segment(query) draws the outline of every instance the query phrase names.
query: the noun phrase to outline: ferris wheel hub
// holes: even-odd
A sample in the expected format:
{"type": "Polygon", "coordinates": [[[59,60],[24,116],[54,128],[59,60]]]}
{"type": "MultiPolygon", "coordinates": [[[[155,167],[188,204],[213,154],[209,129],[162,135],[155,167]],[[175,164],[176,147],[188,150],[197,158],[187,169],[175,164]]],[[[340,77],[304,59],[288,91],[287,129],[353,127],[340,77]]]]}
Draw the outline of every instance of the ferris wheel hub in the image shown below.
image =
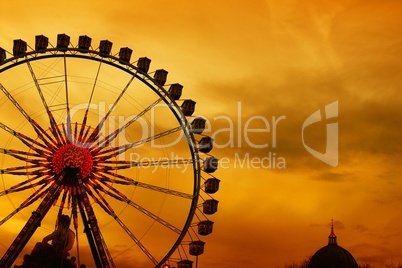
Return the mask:
{"type": "Polygon", "coordinates": [[[80,170],[80,174],[82,178],[86,178],[91,172],[93,164],[92,156],[88,149],[72,144],[66,144],[56,150],[54,154],[52,159],[53,169],[56,174],[60,174],[64,169],[69,168],[78,169],[80,170]]]}

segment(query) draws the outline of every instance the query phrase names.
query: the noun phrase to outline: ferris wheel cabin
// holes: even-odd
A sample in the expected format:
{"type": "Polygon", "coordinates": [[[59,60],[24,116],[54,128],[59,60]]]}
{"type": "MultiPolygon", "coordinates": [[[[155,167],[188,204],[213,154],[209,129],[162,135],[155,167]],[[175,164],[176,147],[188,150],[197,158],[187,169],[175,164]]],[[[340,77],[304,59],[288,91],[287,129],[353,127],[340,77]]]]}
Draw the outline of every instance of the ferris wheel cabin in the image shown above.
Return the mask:
{"type": "Polygon", "coordinates": [[[49,41],[48,42],[48,37],[47,37],[43,35],[37,35],[35,38],[35,50],[38,51],[39,51],[47,49],[49,41]]]}
{"type": "Polygon", "coordinates": [[[67,49],[70,43],[70,36],[69,36],[65,34],[58,34],[57,39],[57,48],[61,51],[67,51],[67,49]]]}
{"type": "Polygon", "coordinates": [[[201,117],[196,117],[191,123],[191,131],[195,134],[201,134],[205,129],[206,121],[207,120],[201,117]]]}
{"type": "Polygon", "coordinates": [[[14,40],[13,51],[13,55],[16,57],[20,56],[26,53],[27,49],[27,43],[24,41],[20,39],[16,40],[14,40]]]}
{"type": "Polygon", "coordinates": [[[81,52],[86,53],[89,49],[90,48],[92,39],[89,37],[85,35],[81,36],[79,36],[78,47],[80,51],[81,52]]]}
{"type": "Polygon", "coordinates": [[[147,73],[150,67],[151,60],[149,58],[145,57],[140,57],[138,60],[137,65],[138,69],[145,73],[147,73]]]}
{"type": "Polygon", "coordinates": [[[203,204],[203,212],[208,215],[211,215],[217,212],[218,208],[218,205],[219,201],[214,199],[208,199],[210,200],[205,200],[203,204]]]}
{"type": "Polygon", "coordinates": [[[183,260],[178,262],[177,263],[177,268],[192,268],[192,266],[193,262],[189,260],[183,260]]]}
{"type": "Polygon", "coordinates": [[[168,92],[172,99],[175,100],[179,100],[182,94],[182,92],[183,86],[181,84],[177,83],[173,84],[171,84],[169,89],[168,92]]]}
{"type": "Polygon", "coordinates": [[[211,151],[213,147],[213,141],[214,141],[211,137],[207,136],[202,138],[201,139],[198,144],[199,151],[205,153],[207,153],[211,151]]]}
{"type": "Polygon", "coordinates": [[[213,224],[214,222],[209,220],[205,220],[198,223],[198,234],[205,236],[211,234],[213,230],[213,224]]]}
{"type": "Polygon", "coordinates": [[[206,180],[204,187],[205,192],[209,194],[213,194],[217,192],[219,189],[220,180],[216,178],[210,178],[206,180]]]}
{"type": "Polygon", "coordinates": [[[189,100],[184,100],[184,101],[181,106],[182,112],[183,112],[185,116],[190,116],[194,113],[195,109],[195,106],[196,102],[192,100],[188,99],[189,100]]]}
{"type": "Polygon", "coordinates": [[[204,250],[204,248],[205,242],[201,241],[192,241],[189,246],[190,247],[189,251],[190,255],[197,256],[203,254],[204,250]]]}
{"type": "Polygon", "coordinates": [[[100,40],[99,50],[99,54],[101,57],[105,57],[109,56],[112,48],[113,44],[111,41],[107,40],[102,40],[101,42],[100,40]]]}
{"type": "Polygon", "coordinates": [[[155,71],[154,76],[154,80],[156,81],[158,85],[163,86],[167,80],[167,77],[168,71],[167,71],[163,69],[159,69],[155,71]]]}

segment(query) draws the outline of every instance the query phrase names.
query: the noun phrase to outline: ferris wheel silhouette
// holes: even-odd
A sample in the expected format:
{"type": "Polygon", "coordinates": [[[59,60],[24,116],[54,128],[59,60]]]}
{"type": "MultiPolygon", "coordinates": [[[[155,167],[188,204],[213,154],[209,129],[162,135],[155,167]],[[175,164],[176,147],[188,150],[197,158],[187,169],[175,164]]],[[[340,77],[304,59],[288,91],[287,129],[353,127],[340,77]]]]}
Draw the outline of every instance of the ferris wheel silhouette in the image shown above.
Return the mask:
{"type": "MultiPolygon", "coordinates": [[[[205,243],[201,238],[212,233],[214,222],[207,218],[218,211],[218,201],[212,197],[219,189],[220,180],[212,174],[218,169],[218,159],[210,154],[214,140],[203,133],[207,121],[203,116],[194,116],[196,101],[182,98],[183,86],[178,83],[166,84],[168,71],[161,69],[149,72],[151,60],[145,56],[131,62],[133,50],[127,47],[121,48],[117,54],[112,53],[113,42],[102,39],[94,50],[90,36],[79,36],[77,45],[73,45],[68,35],[60,33],[54,46],[45,35],[36,35],[34,48],[21,39],[14,40],[12,52],[0,47],[0,172],[1,176],[0,201],[2,205],[0,216],[0,228],[3,235],[2,244],[9,240],[9,245],[0,261],[0,267],[11,267],[28,246],[28,241],[39,239],[37,232],[48,233],[53,230],[59,215],[69,214],[75,233],[78,264],[86,252],[96,267],[115,267],[118,259],[130,262],[130,267],[165,267],[190,268],[203,252],[205,243]]],[[[60,260],[56,262],[49,256],[46,267],[60,267],[60,260]]]]}

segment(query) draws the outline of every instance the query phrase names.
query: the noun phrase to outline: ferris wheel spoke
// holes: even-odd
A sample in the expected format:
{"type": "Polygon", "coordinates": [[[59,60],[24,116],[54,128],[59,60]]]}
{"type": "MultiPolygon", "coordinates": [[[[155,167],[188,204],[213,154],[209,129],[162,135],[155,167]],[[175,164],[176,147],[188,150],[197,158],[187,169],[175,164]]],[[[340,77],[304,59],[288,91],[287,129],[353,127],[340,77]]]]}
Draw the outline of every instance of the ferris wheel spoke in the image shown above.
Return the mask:
{"type": "Polygon", "coordinates": [[[50,151],[49,147],[44,144],[40,143],[37,141],[27,136],[12,129],[4,124],[0,122],[0,128],[1,128],[17,138],[29,148],[37,152],[40,156],[49,155],[50,151]],[[36,148],[35,145],[41,148],[43,149],[36,148]]]}
{"type": "Polygon", "coordinates": [[[106,145],[111,143],[114,139],[128,127],[134,123],[140,118],[148,112],[159,103],[163,100],[160,98],[154,102],[138,114],[121,127],[108,135],[109,136],[104,137],[100,143],[99,149],[100,148],[107,146],[106,145]]]}
{"type": "Polygon", "coordinates": [[[88,186],[92,184],[85,184],[84,186],[86,190],[86,191],[92,198],[104,211],[110,215],[114,214],[114,210],[104,198],[105,197],[101,196],[97,188],[93,187],[92,188],[92,189],[88,186]],[[93,192],[94,190],[97,195],[97,197],[93,192]]]}
{"type": "Polygon", "coordinates": [[[105,114],[98,124],[94,129],[94,130],[86,142],[92,142],[96,141],[99,137],[100,130],[102,129],[105,122],[117,105],[120,100],[124,95],[129,87],[133,81],[135,77],[133,74],[128,82],[124,88],[115,101],[109,109],[107,113],[105,114]]]}
{"type": "Polygon", "coordinates": [[[136,244],[144,253],[153,263],[155,265],[159,264],[158,263],[158,262],[155,258],[147,249],[141,242],[130,230],[122,221],[116,214],[116,218],[115,219],[119,224],[122,228],[130,237],[136,244]]]}
{"type": "Polygon", "coordinates": [[[141,167],[160,166],[164,168],[173,167],[177,167],[187,165],[193,163],[194,159],[160,159],[158,160],[143,161],[117,160],[106,160],[98,164],[94,169],[95,170],[100,170],[98,171],[107,170],[117,170],[128,169],[134,167],[141,167]]]}
{"type": "Polygon", "coordinates": [[[47,158],[43,155],[40,155],[35,153],[31,153],[17,150],[11,149],[0,148],[0,154],[8,155],[14,158],[25,162],[32,163],[38,163],[42,162],[47,158]],[[28,158],[30,157],[38,157],[36,158],[28,158]]]}
{"type": "Polygon", "coordinates": [[[168,130],[146,138],[135,142],[115,147],[102,151],[100,151],[104,148],[100,147],[94,151],[92,151],[92,153],[96,153],[98,154],[94,157],[94,161],[104,161],[111,158],[119,155],[123,153],[132,148],[143,145],[144,144],[151,141],[168,135],[179,131],[183,128],[179,126],[168,130]]]}
{"type": "Polygon", "coordinates": [[[65,53],[63,58],[64,74],[64,87],[65,91],[66,109],[67,114],[66,117],[66,125],[65,134],[68,141],[70,142],[72,141],[71,132],[72,134],[71,125],[71,114],[69,100],[68,78],[67,69],[67,62],[66,55],[65,53]]]}
{"type": "Polygon", "coordinates": [[[138,210],[159,223],[176,233],[178,234],[182,231],[170,223],[156,215],[131,200],[128,199],[123,201],[127,202],[130,206],[131,206],[138,210]]]}
{"type": "Polygon", "coordinates": [[[47,168],[40,168],[41,166],[42,164],[39,165],[31,165],[23,166],[9,167],[4,169],[0,169],[0,174],[7,174],[25,176],[43,176],[51,173],[50,172],[47,168]],[[29,170],[29,169],[33,169],[34,170],[29,170]],[[35,168],[39,168],[40,169],[37,169],[35,168]]]}
{"type": "Polygon", "coordinates": [[[63,194],[62,195],[60,203],[58,212],[58,216],[57,218],[61,215],[64,208],[65,203],[68,195],[68,190],[64,189],[62,189],[63,194]]]}
{"type": "Polygon", "coordinates": [[[74,125],[74,130],[73,134],[74,138],[74,143],[77,141],[79,141],[78,134],[78,124],[76,121],[74,125]]]}
{"type": "Polygon", "coordinates": [[[3,257],[1,261],[4,267],[11,267],[11,265],[15,260],[40,224],[41,221],[46,214],[54,203],[59,197],[59,193],[60,185],[58,182],[62,179],[64,175],[61,175],[45,190],[39,195],[38,194],[36,199],[40,197],[44,197],[37,208],[32,214],[25,225],[12,243],[10,247],[7,251],[3,257]]]}
{"type": "MultiPolygon", "coordinates": [[[[86,127],[90,105],[92,103],[92,99],[96,88],[100,72],[103,61],[100,61],[98,67],[92,88],[91,93],[89,98],[87,107],[84,113],[83,119],[79,133],[79,135],[78,136],[80,141],[82,141],[86,139],[86,135],[84,137],[84,132],[86,127]]],[[[88,127],[87,130],[85,133],[87,133],[88,133],[89,129],[88,127]]]]}
{"type": "Polygon", "coordinates": [[[56,144],[55,140],[34,120],[30,117],[30,116],[21,106],[8,91],[0,82],[0,88],[1,90],[13,104],[25,118],[31,125],[37,134],[40,139],[46,144],[52,144],[53,149],[54,148],[56,144]]]}
{"type": "Polygon", "coordinates": [[[93,187],[94,190],[97,194],[97,196],[93,193],[89,187],[86,187],[87,191],[88,194],[93,198],[95,202],[101,206],[103,210],[113,218],[122,228],[130,237],[136,244],[152,262],[156,265],[158,262],[155,258],[140,241],[130,230],[121,220],[115,213],[114,211],[100,193],[99,191],[94,188],[93,187]]]}
{"type": "Polygon", "coordinates": [[[82,124],[80,128],[79,125],[76,121],[74,124],[74,132],[73,134],[74,138],[73,143],[83,144],[82,143],[82,142],[88,134],[91,128],[88,126],[84,128],[82,128],[82,124]]]}
{"type": "Polygon", "coordinates": [[[94,189],[97,189],[105,194],[106,194],[120,201],[128,204],[149,217],[168,228],[174,232],[178,234],[182,231],[163,219],[136,203],[131,200],[125,195],[110,185],[105,182],[101,180],[99,180],[102,184],[106,186],[108,189],[106,189],[96,181],[91,181],[90,184],[94,189]]]}
{"type": "Polygon", "coordinates": [[[43,106],[44,106],[49,119],[50,126],[52,134],[53,134],[54,138],[56,138],[58,144],[62,144],[60,139],[62,138],[61,132],[51,111],[50,110],[42,91],[41,87],[33,69],[27,57],[26,56],[27,61],[26,62],[37,90],[42,102],[43,106]]]}
{"type": "Polygon", "coordinates": [[[47,184],[45,183],[25,200],[26,201],[22,202],[20,206],[13,211],[2,220],[0,222],[0,226],[6,222],[19,212],[32,204],[40,198],[44,196],[47,192],[48,189],[44,190],[45,187],[46,189],[47,184]]]}
{"type": "Polygon", "coordinates": [[[87,140],[86,139],[88,136],[90,132],[91,128],[90,127],[86,127],[88,128],[86,129],[84,135],[81,137],[80,138],[81,141],[87,140]]]}
{"type": "Polygon", "coordinates": [[[108,248],[104,246],[105,243],[102,236],[100,231],[95,213],[91,203],[89,200],[88,195],[90,191],[88,187],[83,184],[81,175],[77,172],[76,177],[78,184],[77,191],[76,200],[79,204],[82,220],[87,224],[92,227],[86,232],[91,245],[93,242],[95,252],[92,253],[98,256],[96,258],[97,266],[103,265],[102,267],[106,268],[110,268],[108,256],[110,256],[110,252],[108,252],[108,248]]]}
{"type": "Polygon", "coordinates": [[[50,176],[46,176],[43,178],[42,179],[43,176],[34,176],[20,183],[16,184],[5,190],[0,192],[0,196],[16,192],[20,192],[29,189],[31,189],[39,185],[42,185],[47,183],[52,180],[50,176]],[[38,180],[40,181],[35,182],[33,181],[38,180]]]}
{"type": "Polygon", "coordinates": [[[133,179],[123,175],[113,173],[109,171],[101,171],[104,175],[101,177],[103,181],[126,185],[132,185],[151,190],[175,196],[181,197],[187,199],[192,199],[193,195],[178,191],[162,187],[149,184],[133,180],[133,179]],[[118,178],[117,180],[115,179],[118,178]]]}

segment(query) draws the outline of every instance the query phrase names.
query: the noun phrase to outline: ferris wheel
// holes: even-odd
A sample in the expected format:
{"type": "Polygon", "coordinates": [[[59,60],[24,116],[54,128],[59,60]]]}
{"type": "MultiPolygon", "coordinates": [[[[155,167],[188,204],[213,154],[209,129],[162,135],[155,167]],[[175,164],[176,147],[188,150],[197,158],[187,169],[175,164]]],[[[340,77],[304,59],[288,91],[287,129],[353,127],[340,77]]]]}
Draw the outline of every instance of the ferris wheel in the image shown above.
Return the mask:
{"type": "Polygon", "coordinates": [[[0,203],[2,208],[0,214],[1,253],[0,267],[10,267],[26,253],[35,241],[54,230],[58,216],[66,214],[70,216],[75,235],[74,257],[92,267],[165,267],[192,268],[204,250],[203,237],[212,233],[214,222],[207,217],[217,212],[218,202],[213,196],[218,190],[220,180],[213,175],[218,167],[218,159],[210,154],[214,139],[204,134],[206,118],[194,115],[196,101],[182,98],[183,85],[176,83],[166,84],[168,71],[161,69],[149,72],[151,60],[145,56],[131,62],[133,50],[127,47],[121,48],[117,54],[112,53],[113,42],[102,39],[94,50],[90,36],[79,36],[78,44],[74,45],[67,34],[58,34],[55,45],[45,35],[36,35],[34,48],[22,39],[14,40],[12,52],[0,47],[0,203]]]}

